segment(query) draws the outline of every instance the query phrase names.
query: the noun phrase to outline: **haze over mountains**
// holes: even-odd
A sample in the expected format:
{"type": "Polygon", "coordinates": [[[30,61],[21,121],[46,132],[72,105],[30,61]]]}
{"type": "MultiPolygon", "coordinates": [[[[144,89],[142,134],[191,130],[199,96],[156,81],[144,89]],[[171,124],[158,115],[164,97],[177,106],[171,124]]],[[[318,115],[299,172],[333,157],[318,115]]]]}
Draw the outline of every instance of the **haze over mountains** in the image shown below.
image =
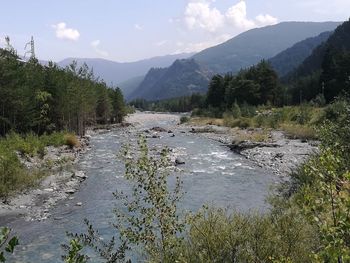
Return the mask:
{"type": "Polygon", "coordinates": [[[330,36],[332,35],[333,31],[327,31],[315,37],[308,38],[304,40],[297,43],[290,48],[289,48],[268,60],[280,77],[282,77],[286,75],[297,68],[307,57],[311,55],[314,49],[323,43],[327,41],[330,36]]]}
{"type": "MultiPolygon", "coordinates": [[[[125,88],[121,87],[124,92],[128,90],[130,84],[132,84],[132,80],[138,77],[144,76],[148,72],[150,68],[155,67],[167,67],[171,65],[176,59],[182,59],[190,57],[194,53],[183,53],[181,54],[160,56],[142,60],[133,62],[127,62],[123,63],[97,58],[68,58],[62,61],[58,62],[58,66],[65,67],[70,64],[74,61],[77,61],[78,65],[81,65],[85,62],[88,66],[94,70],[94,74],[104,80],[108,84],[112,83],[115,85],[126,84],[125,88]],[[128,83],[129,80],[131,83],[128,83]]],[[[136,88],[139,83],[138,81],[136,88]]]]}
{"type": "Polygon", "coordinates": [[[166,76],[163,74],[164,70],[158,70],[158,76],[156,76],[154,70],[150,70],[151,77],[147,75],[144,80],[136,90],[127,99],[143,98],[150,100],[171,98],[173,94],[190,95],[193,86],[198,86],[193,81],[200,74],[208,82],[202,81],[203,87],[197,87],[196,90],[206,91],[206,89],[211,75],[218,73],[220,74],[228,72],[237,73],[240,69],[249,67],[257,63],[263,59],[268,59],[289,48],[298,42],[308,38],[317,36],[322,32],[334,30],[340,23],[336,22],[324,22],[320,23],[314,22],[284,22],[279,24],[262,28],[253,29],[243,33],[221,44],[202,51],[190,57],[196,62],[190,64],[194,67],[189,68],[187,63],[181,63],[187,67],[186,76],[176,76],[176,74],[182,74],[182,70],[172,70],[173,65],[168,68],[166,76]],[[175,82],[170,80],[182,80],[175,82]],[[168,87],[171,82],[171,89],[168,87]]]}
{"type": "Polygon", "coordinates": [[[143,98],[149,100],[157,100],[190,94],[196,92],[206,92],[210,78],[215,74],[221,74],[229,72],[236,73],[240,70],[253,65],[264,59],[269,59],[277,72],[282,76],[298,67],[312,52],[315,47],[327,40],[331,33],[340,23],[336,22],[283,22],[276,25],[253,29],[243,33],[221,44],[204,50],[196,54],[189,53],[157,57],[134,62],[122,63],[101,59],[68,58],[58,63],[62,67],[68,66],[75,59],[80,66],[84,62],[94,70],[95,75],[106,81],[107,84],[119,85],[127,99],[143,98]]]}

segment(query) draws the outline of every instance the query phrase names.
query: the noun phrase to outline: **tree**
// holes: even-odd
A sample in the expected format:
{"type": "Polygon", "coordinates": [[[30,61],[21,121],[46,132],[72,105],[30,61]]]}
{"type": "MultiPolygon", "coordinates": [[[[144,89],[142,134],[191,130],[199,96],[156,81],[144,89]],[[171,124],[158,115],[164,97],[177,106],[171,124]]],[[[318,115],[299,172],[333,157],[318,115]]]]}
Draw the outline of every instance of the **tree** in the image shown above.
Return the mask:
{"type": "Polygon", "coordinates": [[[207,100],[206,102],[208,106],[216,107],[220,107],[224,102],[225,93],[224,78],[220,75],[215,75],[210,82],[207,94],[207,100]]]}

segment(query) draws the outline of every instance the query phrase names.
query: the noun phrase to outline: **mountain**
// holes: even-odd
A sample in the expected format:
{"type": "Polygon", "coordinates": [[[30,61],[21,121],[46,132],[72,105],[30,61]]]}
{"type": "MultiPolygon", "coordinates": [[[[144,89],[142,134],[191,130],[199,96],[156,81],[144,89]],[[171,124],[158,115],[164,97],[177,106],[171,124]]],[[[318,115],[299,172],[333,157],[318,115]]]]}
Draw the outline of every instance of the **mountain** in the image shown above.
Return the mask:
{"type": "Polygon", "coordinates": [[[333,22],[326,22],[322,23],[310,22],[284,22],[279,24],[262,28],[253,29],[243,33],[229,40],[222,44],[204,50],[194,55],[189,60],[191,65],[197,65],[189,68],[186,62],[179,63],[175,62],[169,69],[155,70],[150,70],[141,84],[132,94],[131,98],[143,98],[151,100],[162,98],[169,98],[173,96],[189,95],[192,91],[190,88],[194,80],[199,81],[201,87],[196,89],[205,92],[209,82],[209,77],[216,73],[224,73],[228,72],[237,73],[240,69],[248,67],[258,63],[261,59],[268,59],[274,56],[306,38],[314,37],[325,31],[332,31],[341,23],[333,22]],[[177,70],[169,70],[176,63],[177,70]],[[187,67],[180,70],[180,66],[187,67]],[[186,74],[182,77],[180,74],[186,74]],[[172,90],[168,92],[168,88],[172,90]]]}
{"type": "Polygon", "coordinates": [[[180,54],[155,57],[134,62],[121,63],[104,59],[84,58],[68,58],[62,61],[58,62],[58,66],[65,67],[73,62],[74,60],[77,61],[78,65],[82,65],[84,62],[90,67],[88,68],[93,68],[95,76],[99,77],[104,80],[108,84],[114,83],[112,84],[116,85],[126,81],[139,76],[143,76],[147,73],[150,68],[155,67],[167,67],[171,65],[176,59],[182,59],[190,57],[194,53],[184,53],[180,54]]]}
{"type": "Polygon", "coordinates": [[[321,34],[315,37],[308,38],[304,40],[297,43],[290,48],[289,48],[268,60],[280,77],[282,77],[294,70],[300,65],[301,65],[306,58],[311,55],[314,49],[323,43],[327,41],[330,36],[332,35],[333,31],[328,31],[321,34]]]}
{"type": "Polygon", "coordinates": [[[144,80],[145,76],[138,76],[133,78],[132,78],[118,84],[118,86],[122,91],[125,98],[128,98],[139,86],[142,82],[144,80]]]}
{"type": "Polygon", "coordinates": [[[198,53],[191,57],[206,66],[211,70],[217,73],[223,73],[230,72],[237,73],[240,69],[249,67],[257,63],[261,60],[270,58],[274,56],[298,42],[310,37],[316,36],[323,32],[333,30],[341,23],[335,22],[324,22],[320,23],[316,22],[283,22],[278,24],[261,28],[252,29],[241,34],[219,45],[209,48],[198,53]]]}
{"type": "Polygon", "coordinates": [[[158,100],[182,96],[194,93],[204,93],[207,89],[207,85],[212,75],[212,74],[200,65],[193,59],[183,59],[181,60],[176,60],[169,68],[152,68],[147,74],[145,78],[137,89],[130,95],[128,99],[143,98],[147,100],[158,100]]]}
{"type": "Polygon", "coordinates": [[[343,92],[350,92],[349,74],[350,62],[350,20],[345,22],[337,28],[327,41],[317,47],[307,59],[295,70],[286,76],[284,80],[290,83],[292,96],[294,101],[298,101],[299,97],[303,94],[303,99],[310,100],[322,93],[327,101],[328,103],[336,96],[343,92]]]}
{"type": "Polygon", "coordinates": [[[328,41],[322,44],[315,49],[309,57],[305,59],[305,60],[293,73],[289,74],[292,78],[298,77],[302,77],[310,75],[320,70],[321,70],[326,54],[330,52],[330,50],[338,51],[341,50],[350,50],[350,22],[348,21],[337,28],[334,32],[329,38],[328,41]]]}

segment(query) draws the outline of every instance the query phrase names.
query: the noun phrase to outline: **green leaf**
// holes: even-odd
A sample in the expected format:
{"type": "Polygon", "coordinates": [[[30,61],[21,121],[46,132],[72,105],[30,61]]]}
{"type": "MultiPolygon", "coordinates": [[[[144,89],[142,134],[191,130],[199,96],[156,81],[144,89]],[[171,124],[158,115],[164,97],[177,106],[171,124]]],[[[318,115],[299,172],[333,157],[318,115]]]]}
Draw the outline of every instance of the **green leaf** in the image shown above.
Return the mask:
{"type": "Polygon", "coordinates": [[[13,237],[9,242],[5,250],[10,253],[13,253],[14,252],[14,248],[18,245],[19,245],[19,242],[17,237],[13,237]]]}

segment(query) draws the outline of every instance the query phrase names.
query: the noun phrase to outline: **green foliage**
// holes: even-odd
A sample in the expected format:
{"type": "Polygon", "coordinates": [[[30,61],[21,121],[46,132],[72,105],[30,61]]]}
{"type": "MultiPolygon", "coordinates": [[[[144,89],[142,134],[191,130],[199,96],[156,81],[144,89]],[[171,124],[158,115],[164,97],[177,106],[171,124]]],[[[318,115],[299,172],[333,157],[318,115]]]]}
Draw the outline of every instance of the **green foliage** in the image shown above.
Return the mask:
{"type": "Polygon", "coordinates": [[[105,83],[95,78],[92,71],[85,65],[79,68],[75,62],[64,70],[51,62],[46,66],[40,65],[35,59],[27,63],[20,62],[16,56],[1,52],[0,61],[0,135],[4,136],[11,130],[23,134],[32,132],[39,135],[59,130],[68,130],[82,136],[85,131],[85,127],[92,124],[101,123],[120,122],[125,115],[125,108],[124,99],[119,89],[108,88],[105,83]]]}
{"type": "MultiPolygon", "coordinates": [[[[174,255],[180,245],[182,239],[178,237],[183,231],[185,226],[178,210],[178,203],[182,195],[181,187],[182,183],[179,177],[175,177],[175,184],[173,188],[169,186],[170,172],[168,153],[168,149],[163,149],[159,157],[150,156],[146,141],[144,137],[140,137],[138,142],[139,148],[139,153],[130,153],[127,147],[121,154],[125,161],[125,178],[130,181],[132,190],[130,196],[126,195],[122,192],[117,192],[114,194],[120,206],[114,209],[116,220],[113,224],[117,231],[117,235],[121,244],[118,248],[116,245],[116,238],[113,237],[109,242],[103,241],[99,234],[88,221],[85,222],[88,227],[87,234],[69,234],[70,237],[82,244],[92,248],[107,262],[125,262],[125,252],[129,249],[135,249],[141,246],[148,258],[149,262],[174,262],[174,255]]],[[[64,248],[68,253],[72,248],[64,244],[64,248]]],[[[81,246],[79,250],[75,249],[75,255],[81,251],[81,246]]],[[[69,258],[68,254],[65,258],[69,258]]]]}
{"type": "MultiPolygon", "coordinates": [[[[139,156],[135,159],[125,158],[125,177],[133,183],[132,190],[132,196],[128,196],[120,192],[115,193],[116,198],[125,206],[125,209],[116,209],[115,211],[117,218],[116,226],[120,232],[121,236],[126,238],[132,245],[142,245],[149,256],[152,262],[169,262],[173,260],[173,254],[178,245],[178,236],[184,229],[184,222],[181,220],[177,206],[182,194],[181,188],[182,183],[179,177],[176,177],[173,189],[168,186],[170,173],[169,167],[168,150],[163,148],[159,160],[149,155],[147,144],[145,138],[141,137],[138,142],[140,149],[139,156]]],[[[126,149],[122,156],[130,156],[131,153],[126,149]]]]}
{"type": "Polygon", "coordinates": [[[140,110],[154,111],[161,112],[188,112],[193,110],[204,106],[205,96],[197,93],[195,93],[189,96],[179,97],[157,101],[147,101],[143,99],[136,99],[130,102],[129,104],[134,107],[140,110]]]}
{"type": "Polygon", "coordinates": [[[67,250],[67,256],[65,256],[61,259],[63,259],[65,263],[86,263],[88,259],[87,256],[83,255],[80,254],[83,248],[78,239],[73,239],[70,241],[70,245],[69,247],[65,247],[67,250]]]}
{"type": "Polygon", "coordinates": [[[126,261],[126,252],[129,248],[126,241],[121,241],[121,245],[117,245],[116,238],[112,237],[109,241],[105,241],[105,240],[94,227],[90,223],[86,218],[85,223],[87,227],[87,233],[79,234],[67,233],[67,235],[70,239],[69,245],[63,244],[61,246],[65,253],[62,257],[63,260],[74,260],[80,260],[85,263],[89,261],[90,258],[84,254],[87,250],[84,248],[90,248],[102,259],[107,263],[131,263],[130,261],[126,261]]]}
{"type": "Polygon", "coordinates": [[[237,101],[236,99],[232,107],[232,117],[237,119],[238,118],[242,117],[241,109],[240,108],[237,102],[237,101]]]}
{"type": "Polygon", "coordinates": [[[43,171],[32,170],[30,171],[23,166],[19,160],[16,152],[24,156],[24,158],[45,155],[45,146],[60,146],[66,144],[65,133],[54,133],[47,135],[38,136],[33,134],[29,134],[26,136],[21,136],[15,133],[10,133],[4,138],[0,139],[0,196],[6,202],[9,196],[13,193],[29,187],[35,186],[44,175],[43,171]]]}
{"type": "Polygon", "coordinates": [[[287,259],[291,262],[312,262],[308,252],[313,249],[314,242],[311,238],[313,229],[297,211],[293,210],[274,211],[273,213],[265,215],[259,214],[245,214],[237,212],[230,213],[221,209],[211,209],[205,208],[196,214],[189,217],[189,229],[186,236],[184,244],[178,252],[178,262],[282,262],[287,259]]]}
{"type": "Polygon", "coordinates": [[[6,262],[6,253],[9,254],[13,254],[14,252],[15,247],[19,244],[18,238],[16,237],[14,237],[10,238],[10,234],[11,230],[8,228],[4,227],[0,227],[0,262],[6,262]]]}
{"type": "Polygon", "coordinates": [[[326,260],[336,261],[340,258],[346,262],[350,259],[350,237],[349,233],[350,225],[350,205],[349,200],[350,184],[350,172],[343,173],[341,159],[338,154],[330,149],[322,149],[319,157],[308,162],[304,167],[305,175],[312,177],[312,184],[303,187],[298,196],[300,204],[305,212],[317,226],[321,237],[322,245],[318,254],[320,257],[326,260]]]}

